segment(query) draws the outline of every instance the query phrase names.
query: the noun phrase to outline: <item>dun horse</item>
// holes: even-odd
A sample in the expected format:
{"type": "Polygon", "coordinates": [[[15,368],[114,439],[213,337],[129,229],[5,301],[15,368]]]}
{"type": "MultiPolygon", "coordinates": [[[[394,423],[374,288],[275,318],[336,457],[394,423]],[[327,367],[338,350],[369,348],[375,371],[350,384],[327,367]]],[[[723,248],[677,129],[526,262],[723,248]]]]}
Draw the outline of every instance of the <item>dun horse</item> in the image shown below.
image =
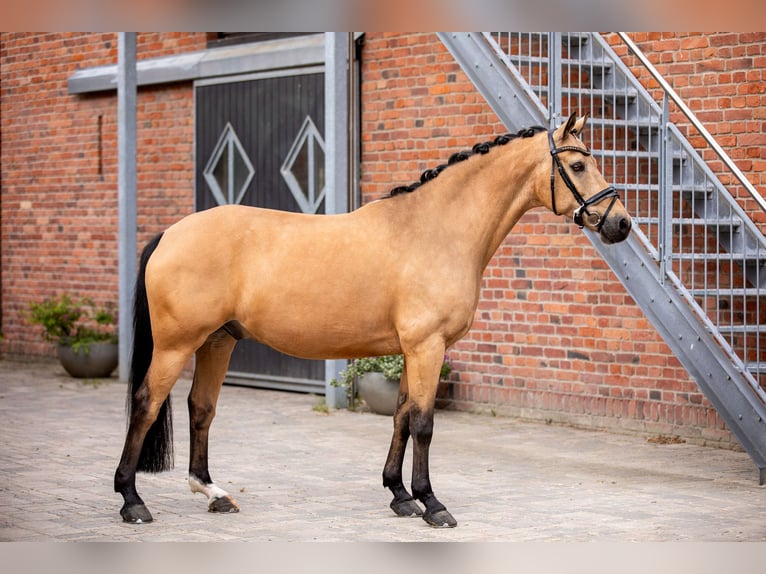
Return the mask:
{"type": "Polygon", "coordinates": [[[136,288],[134,345],[129,393],[129,426],[114,485],[125,501],[120,513],[127,523],[151,522],[152,516],[135,489],[136,471],[160,472],[172,467],[172,438],[169,394],[187,361],[196,353],[196,365],[188,401],[191,439],[188,482],[192,491],[206,495],[210,512],[237,512],[235,499],[212,481],[208,468],[208,433],[232,351],[238,339],[253,338],[287,354],[310,359],[346,358],[403,353],[405,358],[391,444],[383,472],[383,484],[393,492],[392,510],[400,516],[421,516],[429,525],[454,527],[457,522],[433,493],[429,477],[429,447],[432,436],[435,396],[444,351],[471,328],[485,266],[523,213],[540,206],[571,218],[580,226],[598,232],[605,243],[621,242],[630,234],[631,222],[613,187],[607,185],[580,137],[587,119],[573,116],[555,131],[534,128],[503,136],[452,156],[448,164],[424,172],[419,183],[394,189],[390,198],[370,203],[352,213],[339,215],[305,215],[240,206],[224,206],[186,216],[153,240],[143,251],[136,288]],[[408,439],[413,441],[412,494],[405,487],[401,472],[408,439]]]}

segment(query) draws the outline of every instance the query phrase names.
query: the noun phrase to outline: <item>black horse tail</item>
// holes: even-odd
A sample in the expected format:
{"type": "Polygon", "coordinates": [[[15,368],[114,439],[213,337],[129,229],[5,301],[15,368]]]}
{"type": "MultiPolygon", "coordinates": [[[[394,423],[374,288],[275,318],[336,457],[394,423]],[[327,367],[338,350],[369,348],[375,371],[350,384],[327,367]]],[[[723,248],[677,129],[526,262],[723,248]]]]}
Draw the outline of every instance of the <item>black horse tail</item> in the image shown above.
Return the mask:
{"type": "MultiPolygon", "coordinates": [[[[153,350],[153,339],[145,281],[145,271],[148,262],[164,234],[160,233],[147,244],[141,255],[135,288],[133,348],[128,389],[127,405],[128,421],[134,405],[134,398],[144,382],[152,360],[153,350]]],[[[155,473],[170,470],[173,466],[173,443],[172,412],[170,396],[169,395],[162,405],[155,421],[147,432],[140,455],[137,470],[155,473]]]]}

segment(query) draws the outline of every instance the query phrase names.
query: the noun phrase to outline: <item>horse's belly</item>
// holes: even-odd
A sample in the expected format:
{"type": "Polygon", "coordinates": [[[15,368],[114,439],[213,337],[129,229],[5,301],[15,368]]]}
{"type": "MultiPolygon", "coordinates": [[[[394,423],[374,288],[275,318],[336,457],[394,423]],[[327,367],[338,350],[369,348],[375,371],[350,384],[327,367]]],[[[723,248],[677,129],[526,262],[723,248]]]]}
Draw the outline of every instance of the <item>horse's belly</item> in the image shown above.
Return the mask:
{"type": "Polygon", "coordinates": [[[356,337],[349,334],[330,330],[316,330],[306,327],[293,330],[282,326],[278,329],[265,330],[252,338],[272,347],[281,352],[293,356],[306,359],[341,359],[394,354],[402,352],[395,336],[381,336],[381,333],[373,332],[365,333],[364,336],[356,337]]]}
{"type": "Polygon", "coordinates": [[[260,313],[242,324],[253,338],[289,355],[310,359],[350,358],[399,353],[401,348],[394,328],[381,319],[365,312],[364,307],[328,305],[303,306],[305,305],[286,305],[281,309],[267,310],[262,308],[260,313]]]}

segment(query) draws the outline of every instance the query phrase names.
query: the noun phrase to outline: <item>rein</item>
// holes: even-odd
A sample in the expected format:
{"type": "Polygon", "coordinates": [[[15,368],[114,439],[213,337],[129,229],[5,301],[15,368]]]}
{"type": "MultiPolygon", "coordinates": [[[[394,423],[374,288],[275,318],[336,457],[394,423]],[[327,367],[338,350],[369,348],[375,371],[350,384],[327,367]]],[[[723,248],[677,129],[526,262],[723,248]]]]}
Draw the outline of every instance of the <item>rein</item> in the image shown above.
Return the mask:
{"type": "Polygon", "coordinates": [[[581,229],[584,227],[583,214],[587,215],[591,223],[600,231],[609,213],[620,196],[613,186],[609,186],[586,200],[581,195],[563,167],[558,155],[561,151],[571,151],[578,152],[584,155],[591,155],[590,149],[573,146],[564,146],[556,148],[553,139],[553,130],[549,130],[548,136],[550,151],[552,159],[550,183],[553,214],[559,215],[555,202],[555,173],[557,168],[562,179],[580,206],[573,212],[573,220],[581,229]],[[596,204],[610,197],[612,198],[603,216],[589,211],[588,207],[596,204]]]}

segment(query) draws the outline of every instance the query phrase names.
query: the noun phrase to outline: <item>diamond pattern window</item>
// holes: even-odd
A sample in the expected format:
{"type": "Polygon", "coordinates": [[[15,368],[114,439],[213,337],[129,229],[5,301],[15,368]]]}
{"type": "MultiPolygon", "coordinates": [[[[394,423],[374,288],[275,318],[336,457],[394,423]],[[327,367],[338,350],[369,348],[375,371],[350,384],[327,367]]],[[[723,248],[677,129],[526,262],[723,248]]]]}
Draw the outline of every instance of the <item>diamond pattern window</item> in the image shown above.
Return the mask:
{"type": "Polygon", "coordinates": [[[285,159],[280,171],[292,194],[303,212],[312,214],[318,212],[325,195],[325,155],[324,140],[311,118],[307,115],[285,159]]]}
{"type": "Polygon", "coordinates": [[[237,204],[241,202],[248,187],[254,176],[255,171],[245,150],[231,124],[227,123],[203,171],[203,176],[218,205],[237,204]]]}

